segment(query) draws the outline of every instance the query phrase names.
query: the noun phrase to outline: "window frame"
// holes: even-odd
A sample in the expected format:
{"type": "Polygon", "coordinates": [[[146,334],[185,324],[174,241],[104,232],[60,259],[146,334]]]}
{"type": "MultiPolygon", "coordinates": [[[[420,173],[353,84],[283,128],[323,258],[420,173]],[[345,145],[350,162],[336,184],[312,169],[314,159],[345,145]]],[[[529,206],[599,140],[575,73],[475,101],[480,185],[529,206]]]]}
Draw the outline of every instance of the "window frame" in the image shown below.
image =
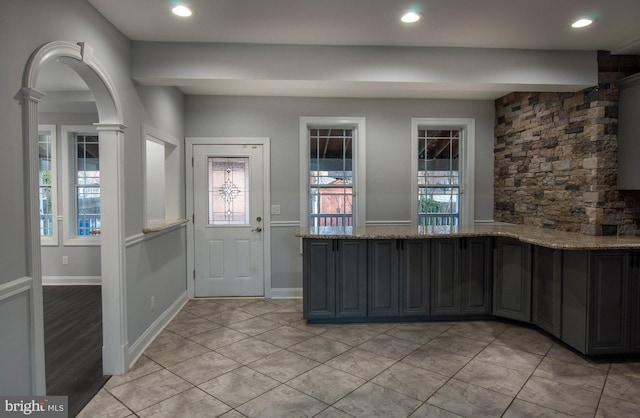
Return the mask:
{"type": "Polygon", "coordinates": [[[419,191],[418,179],[419,137],[418,133],[421,128],[431,130],[436,129],[457,130],[461,131],[459,147],[460,191],[459,226],[474,225],[474,181],[472,176],[475,171],[475,119],[471,118],[411,118],[411,221],[413,226],[418,227],[419,191]]]}
{"type": "Polygon", "coordinates": [[[59,246],[59,241],[58,232],[59,228],[58,207],[58,169],[58,159],[57,150],[58,146],[57,135],[57,126],[53,124],[40,124],[38,127],[38,134],[45,133],[49,133],[51,142],[51,197],[52,229],[52,236],[46,236],[40,235],[41,246],[59,246]]]}
{"type": "MultiPolygon", "coordinates": [[[[85,134],[96,135],[100,140],[97,128],[92,125],[63,125],[60,127],[62,142],[62,174],[63,204],[63,242],[64,246],[101,246],[101,240],[99,235],[78,236],[76,232],[77,212],[75,190],[75,174],[74,147],[75,134],[85,134]]],[[[101,202],[101,214],[102,212],[102,200],[101,202]]]]}
{"type": "Polygon", "coordinates": [[[366,185],[365,181],[366,165],[366,118],[362,117],[300,117],[299,124],[300,176],[300,227],[309,227],[310,214],[309,201],[310,176],[309,171],[310,162],[309,161],[310,148],[308,130],[317,128],[324,129],[354,129],[354,134],[352,156],[352,191],[352,205],[354,206],[352,224],[353,228],[365,226],[366,222],[366,185]]]}

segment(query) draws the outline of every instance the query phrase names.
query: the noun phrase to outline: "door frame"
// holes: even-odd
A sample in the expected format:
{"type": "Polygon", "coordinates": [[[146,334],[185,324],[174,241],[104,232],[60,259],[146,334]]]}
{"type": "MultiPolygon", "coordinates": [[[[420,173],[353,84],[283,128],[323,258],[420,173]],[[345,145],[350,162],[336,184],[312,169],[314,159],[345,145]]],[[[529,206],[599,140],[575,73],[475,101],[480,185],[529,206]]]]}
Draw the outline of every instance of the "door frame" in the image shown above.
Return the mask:
{"type": "Polygon", "coordinates": [[[271,284],[271,254],[270,179],[270,137],[186,137],[185,142],[185,168],[186,190],[186,215],[192,214],[187,227],[187,287],[188,297],[192,299],[195,297],[195,235],[193,219],[194,209],[194,170],[193,161],[194,155],[193,150],[196,145],[262,145],[263,169],[262,177],[263,195],[263,210],[264,230],[263,248],[264,256],[263,260],[264,278],[264,298],[270,298],[272,293],[271,284]]]}

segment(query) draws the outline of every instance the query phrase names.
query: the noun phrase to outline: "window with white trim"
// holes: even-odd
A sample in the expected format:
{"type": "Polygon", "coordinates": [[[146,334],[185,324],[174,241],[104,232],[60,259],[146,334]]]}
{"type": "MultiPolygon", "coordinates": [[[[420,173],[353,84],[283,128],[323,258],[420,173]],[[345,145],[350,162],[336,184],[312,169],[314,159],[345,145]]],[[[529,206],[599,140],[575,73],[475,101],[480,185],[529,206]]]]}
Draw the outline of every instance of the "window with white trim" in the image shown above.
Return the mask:
{"type": "Polygon", "coordinates": [[[475,123],[473,119],[425,119],[413,118],[412,123],[412,187],[416,194],[412,201],[412,219],[414,224],[420,226],[459,226],[473,223],[473,181],[468,179],[468,173],[473,173],[473,148],[475,123]]]}
{"type": "Polygon", "coordinates": [[[100,173],[99,140],[97,133],[75,133],[73,138],[74,156],[73,160],[74,166],[74,212],[76,220],[74,224],[75,234],[77,236],[100,235],[100,173]]]}
{"type": "Polygon", "coordinates": [[[302,117],[300,121],[301,212],[301,226],[308,226],[320,231],[325,228],[339,228],[349,232],[355,226],[364,225],[365,219],[364,197],[365,118],[314,118],[302,117]]]}
{"type": "Polygon", "coordinates": [[[94,126],[61,126],[61,134],[63,141],[63,167],[63,187],[64,207],[68,208],[64,213],[64,245],[100,245],[101,211],[100,206],[100,162],[99,135],[94,126]]]}
{"type": "Polygon", "coordinates": [[[39,128],[39,192],[40,232],[42,245],[57,245],[58,241],[57,236],[57,185],[56,168],[57,164],[56,157],[56,129],[55,125],[40,125],[39,128]]]}

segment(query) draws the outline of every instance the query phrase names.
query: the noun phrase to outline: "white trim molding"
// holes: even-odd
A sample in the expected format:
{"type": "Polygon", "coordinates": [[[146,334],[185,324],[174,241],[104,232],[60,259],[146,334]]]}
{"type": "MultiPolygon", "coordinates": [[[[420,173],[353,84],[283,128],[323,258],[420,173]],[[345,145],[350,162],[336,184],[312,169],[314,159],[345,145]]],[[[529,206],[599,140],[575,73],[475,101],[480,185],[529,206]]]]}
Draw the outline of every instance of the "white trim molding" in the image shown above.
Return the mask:
{"type": "Polygon", "coordinates": [[[272,226],[270,227],[300,227],[300,221],[271,221],[270,225],[272,226]]]}
{"type": "Polygon", "coordinates": [[[366,222],[367,227],[368,226],[401,226],[408,225],[408,226],[412,225],[412,221],[410,220],[372,220],[366,222]]]}
{"type": "Polygon", "coordinates": [[[80,285],[101,285],[102,281],[100,276],[42,276],[42,282],[43,286],[57,286],[80,285]]]}
{"type": "Polygon", "coordinates": [[[475,201],[474,197],[475,159],[475,119],[471,118],[411,118],[411,217],[412,225],[418,226],[418,180],[417,176],[418,170],[418,129],[425,128],[462,129],[462,136],[460,146],[460,169],[462,177],[460,183],[461,190],[460,219],[460,225],[472,225],[474,221],[474,209],[475,201]]]}
{"type": "Polygon", "coordinates": [[[33,284],[33,279],[30,277],[22,277],[8,282],[0,285],[0,301],[4,300],[21,293],[32,290],[33,284]]]}
{"type": "Polygon", "coordinates": [[[300,155],[299,159],[300,169],[300,227],[309,227],[309,157],[310,153],[308,132],[310,128],[325,128],[330,127],[343,129],[353,127],[356,132],[353,148],[353,164],[352,168],[353,176],[353,204],[355,208],[353,215],[353,227],[365,226],[366,217],[366,117],[299,117],[299,147],[300,155]]]}
{"type": "Polygon", "coordinates": [[[271,299],[301,299],[303,296],[303,288],[271,288],[271,299]]]}

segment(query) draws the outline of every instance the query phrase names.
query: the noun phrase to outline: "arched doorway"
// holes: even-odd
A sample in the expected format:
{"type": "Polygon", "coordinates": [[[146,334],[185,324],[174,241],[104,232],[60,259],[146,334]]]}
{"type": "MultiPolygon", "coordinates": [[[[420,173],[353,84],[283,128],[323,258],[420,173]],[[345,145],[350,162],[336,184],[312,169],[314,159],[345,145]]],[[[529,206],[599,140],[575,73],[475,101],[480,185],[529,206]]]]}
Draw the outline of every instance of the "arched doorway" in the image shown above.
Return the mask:
{"type": "Polygon", "coordinates": [[[96,59],[90,46],[83,43],[75,44],[63,41],[47,43],[33,52],[26,66],[22,82],[23,135],[26,162],[25,183],[26,205],[29,212],[29,218],[27,242],[29,258],[29,273],[33,281],[33,313],[34,335],[32,358],[34,366],[34,393],[45,395],[46,390],[45,383],[41,254],[40,241],[38,187],[38,103],[45,94],[35,89],[39,71],[47,61],[56,60],[72,68],[85,82],[93,94],[98,112],[99,121],[96,125],[100,141],[102,209],[101,257],[104,261],[101,266],[103,319],[103,365],[105,374],[121,374],[127,371],[128,363],[127,359],[128,347],[126,316],[124,201],[124,126],[121,104],[113,83],[101,64],[96,59]]]}

